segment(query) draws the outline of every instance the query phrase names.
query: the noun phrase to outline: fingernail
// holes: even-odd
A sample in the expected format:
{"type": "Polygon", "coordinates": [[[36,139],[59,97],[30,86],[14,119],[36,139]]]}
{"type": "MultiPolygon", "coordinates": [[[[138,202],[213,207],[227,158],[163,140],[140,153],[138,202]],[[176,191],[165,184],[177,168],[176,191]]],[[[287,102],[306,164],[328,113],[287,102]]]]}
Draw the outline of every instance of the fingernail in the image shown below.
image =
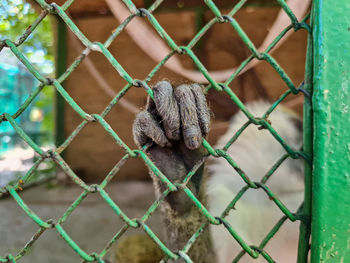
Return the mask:
{"type": "Polygon", "coordinates": [[[198,136],[191,136],[193,137],[189,137],[187,140],[187,147],[192,150],[196,149],[200,146],[200,142],[198,136]]]}

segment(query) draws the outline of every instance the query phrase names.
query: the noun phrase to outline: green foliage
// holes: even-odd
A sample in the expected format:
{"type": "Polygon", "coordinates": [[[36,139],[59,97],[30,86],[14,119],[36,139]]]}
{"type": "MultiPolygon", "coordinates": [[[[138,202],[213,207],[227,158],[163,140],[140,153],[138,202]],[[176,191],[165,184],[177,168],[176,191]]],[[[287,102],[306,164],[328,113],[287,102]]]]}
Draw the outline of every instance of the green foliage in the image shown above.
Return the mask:
{"type": "MultiPolygon", "coordinates": [[[[47,15],[43,20],[22,44],[18,47],[36,68],[45,75],[52,75],[54,67],[53,44],[53,36],[50,18],[47,15]]],[[[9,39],[12,41],[16,41],[34,21],[38,18],[39,14],[34,9],[31,5],[23,0],[0,0],[0,40],[9,39]]],[[[45,113],[40,126],[41,131],[48,134],[52,137],[54,122],[53,121],[53,109],[52,109],[54,94],[54,90],[51,88],[44,88],[43,90],[36,100],[34,106],[41,109],[45,113]]],[[[48,139],[52,142],[52,138],[48,139]]]]}
{"type": "Polygon", "coordinates": [[[47,139],[51,142],[53,141],[54,120],[53,117],[53,110],[52,108],[54,95],[55,93],[53,88],[51,87],[45,87],[38,98],[35,103],[35,106],[43,110],[45,114],[44,113],[43,119],[41,123],[41,131],[48,134],[49,135],[47,139]]]}
{"type": "MultiPolygon", "coordinates": [[[[9,39],[15,42],[37,18],[39,14],[27,3],[22,0],[0,0],[0,40],[9,39]]],[[[52,48],[53,44],[53,38],[51,22],[49,17],[46,17],[37,27],[20,47],[21,51],[28,57],[30,61],[38,67],[42,72],[47,74],[53,72],[53,52],[52,48]]]]}

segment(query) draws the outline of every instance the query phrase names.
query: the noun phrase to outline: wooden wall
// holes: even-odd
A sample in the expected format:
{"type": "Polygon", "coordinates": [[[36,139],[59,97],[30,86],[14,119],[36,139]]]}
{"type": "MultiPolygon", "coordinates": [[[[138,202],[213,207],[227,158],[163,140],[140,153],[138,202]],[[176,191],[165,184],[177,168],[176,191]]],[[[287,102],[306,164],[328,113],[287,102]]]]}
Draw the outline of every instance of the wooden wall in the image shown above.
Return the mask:
{"type": "MultiPolygon", "coordinates": [[[[112,168],[123,156],[124,152],[98,124],[89,123],[65,151],[65,159],[84,180],[91,181],[101,181],[112,168]]],[[[193,49],[206,67],[211,70],[225,69],[236,66],[249,55],[248,49],[244,46],[232,27],[226,24],[218,24],[212,28],[204,38],[200,47],[193,49]]],[[[74,100],[88,113],[100,113],[111,99],[100,87],[98,83],[91,75],[83,62],[71,75],[65,83],[65,87],[74,100]]],[[[253,70],[249,71],[233,82],[231,86],[243,101],[252,100],[258,98],[257,91],[263,87],[270,99],[275,99],[287,88],[278,75],[267,63],[263,62],[253,70]]],[[[123,32],[113,43],[109,49],[123,67],[133,78],[144,79],[156,64],[134,43],[127,33],[123,32]]],[[[306,32],[297,32],[280,48],[272,54],[289,75],[297,86],[303,79],[306,48],[306,32]]],[[[279,10],[277,7],[254,7],[250,6],[239,11],[235,17],[252,40],[258,46],[262,42],[279,10]]],[[[196,32],[196,11],[183,11],[179,12],[163,11],[154,15],[178,45],[186,45],[196,32]]],[[[104,41],[119,23],[110,15],[74,18],[75,23],[91,41],[104,41]]],[[[135,147],[132,138],[132,123],[135,115],[117,104],[107,116],[106,120],[118,134],[131,148],[135,147]]],[[[235,106],[226,97],[217,92],[211,92],[208,97],[215,116],[213,132],[209,138],[212,143],[225,129],[215,129],[217,123],[225,122],[236,110],[235,106]]],[[[121,90],[127,82],[121,78],[104,56],[96,52],[92,52],[89,56],[98,70],[115,91],[121,90]]],[[[117,175],[117,179],[124,180],[141,180],[148,179],[147,169],[140,159],[130,159],[123,167],[117,175]]],[[[69,135],[82,120],[67,103],[64,110],[65,137],[69,135]]],[[[125,97],[131,102],[141,108],[145,104],[146,98],[146,92],[139,88],[132,87],[125,97]]],[[[181,82],[183,78],[163,67],[153,79],[152,83],[165,78],[175,82],[181,82]]],[[[68,63],[70,64],[80,53],[73,44],[73,41],[68,38],[68,63]]],[[[179,56],[185,67],[194,68],[192,61],[184,56],[179,56]]],[[[209,12],[203,16],[204,22],[210,20],[212,16],[209,12]]]]}

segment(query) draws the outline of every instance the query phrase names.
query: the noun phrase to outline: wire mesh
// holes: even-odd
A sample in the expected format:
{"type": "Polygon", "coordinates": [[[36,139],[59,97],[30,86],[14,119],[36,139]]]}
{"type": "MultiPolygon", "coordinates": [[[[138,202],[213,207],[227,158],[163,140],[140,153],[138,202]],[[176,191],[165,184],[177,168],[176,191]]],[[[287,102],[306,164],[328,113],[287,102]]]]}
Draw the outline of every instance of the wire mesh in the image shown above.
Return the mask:
{"type": "Polygon", "coordinates": [[[158,22],[153,13],[163,1],[156,1],[148,8],[137,8],[131,0],[122,0],[130,11],[130,15],[114,30],[104,43],[90,41],[73,22],[66,11],[75,0],[68,0],[61,7],[55,3],[48,3],[43,0],[36,0],[43,10],[34,23],[14,42],[7,39],[0,42],[0,50],[7,46],[29,71],[40,83],[32,92],[14,114],[4,113],[0,115],[0,122],[8,122],[19,136],[40,156],[33,166],[16,184],[6,186],[0,189],[0,195],[9,194],[30,218],[39,226],[38,230],[27,244],[15,255],[10,254],[0,257],[0,262],[15,262],[25,256],[34,243],[46,230],[54,229],[85,262],[104,262],[104,257],[112,245],[130,228],[141,228],[160,248],[166,256],[163,260],[181,258],[186,262],[193,262],[187,254],[193,244],[209,224],[218,225],[223,224],[227,230],[243,249],[232,262],[238,262],[246,252],[253,258],[257,258],[260,254],[268,262],[274,262],[272,258],[264,249],[266,245],[286,220],[303,222],[305,219],[300,208],[294,213],[288,209],[268,187],[266,183],[279,166],[288,158],[301,158],[310,164],[310,157],[301,150],[297,150],[288,145],[268,121],[268,116],[287,96],[301,92],[308,95],[303,88],[303,84],[297,87],[278,63],[269,53],[287,32],[291,30],[305,30],[311,32],[310,26],[306,23],[308,16],[299,22],[284,0],[276,1],[286,13],[290,19],[290,25],[281,32],[263,52],[259,52],[234,17],[235,13],[244,6],[247,0],[241,0],[226,14],[222,14],[213,1],[209,0],[204,1],[215,17],[204,26],[189,42],[187,46],[178,46],[158,22]],[[209,155],[219,158],[225,158],[246,184],[219,217],[214,216],[200,202],[186,185],[206,158],[197,163],[187,175],[181,184],[174,184],[161,172],[145,153],[144,149],[131,149],[118,135],[105,120],[106,116],[124,95],[132,88],[143,88],[152,99],[153,93],[151,88],[148,84],[161,67],[176,53],[190,58],[209,83],[205,88],[205,93],[212,89],[226,93],[247,117],[248,121],[232,137],[222,149],[215,149],[203,138],[203,145],[207,150],[209,155]],[[20,51],[18,47],[25,41],[45,17],[50,14],[58,16],[84,45],[85,49],[66,70],[63,74],[55,78],[48,78],[41,74],[20,51]],[[45,88],[55,88],[74,111],[80,115],[82,121],[58,148],[45,151],[26,134],[16,120],[41,92],[45,88]],[[88,184],[79,178],[62,157],[61,154],[85,126],[91,122],[95,122],[100,124],[120,147],[125,151],[125,155],[111,170],[100,184],[88,184]],[[63,87],[61,83],[68,78],[71,74],[91,51],[102,53],[118,73],[127,83],[111,101],[100,114],[89,114],[80,107],[63,87]],[[83,191],[60,218],[44,221],[33,211],[27,206],[18,193],[22,187],[35,172],[39,165],[47,159],[54,161],[83,191]],[[172,50],[161,62],[157,64],[144,80],[133,79],[108,49],[110,45],[135,17],[141,17],[148,20],[153,27],[172,50]],[[110,197],[104,189],[129,158],[141,158],[149,168],[167,187],[159,199],[155,201],[141,218],[130,218],[110,197]],[[92,253],[88,253],[81,248],[64,229],[62,225],[70,215],[88,195],[93,193],[99,194],[116,214],[123,220],[125,224],[106,245],[102,251],[92,253]],[[171,251],[157,236],[147,224],[147,221],[158,208],[167,195],[174,191],[184,191],[198,208],[207,220],[193,235],[181,251],[171,251]],[[192,49],[211,27],[219,23],[230,24],[248,48],[251,54],[225,82],[219,83],[212,78],[205,67],[194,53],[192,49]],[[253,59],[264,60],[271,65],[288,87],[287,91],[277,100],[273,104],[262,117],[256,117],[252,115],[242,102],[228,86],[247,65],[253,59]],[[225,218],[238,201],[249,188],[256,189],[261,188],[282,212],[284,215],[268,233],[258,246],[249,245],[231,226],[225,218]],[[284,148],[286,152],[266,174],[259,183],[251,181],[248,176],[226,152],[233,143],[249,125],[258,125],[268,130],[272,135],[284,148]]]}

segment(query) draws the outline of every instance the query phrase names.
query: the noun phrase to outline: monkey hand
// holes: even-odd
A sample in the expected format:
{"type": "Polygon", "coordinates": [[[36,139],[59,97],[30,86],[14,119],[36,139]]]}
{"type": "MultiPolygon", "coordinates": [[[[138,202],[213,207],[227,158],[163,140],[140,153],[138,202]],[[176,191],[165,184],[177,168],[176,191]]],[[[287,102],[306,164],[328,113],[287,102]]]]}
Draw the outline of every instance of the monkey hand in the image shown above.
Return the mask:
{"type": "MultiPolygon", "coordinates": [[[[153,88],[154,100],[149,99],[145,110],[139,113],[134,121],[133,130],[135,143],[140,147],[151,141],[155,144],[147,149],[147,153],[150,158],[165,176],[173,183],[181,183],[186,175],[203,156],[207,152],[202,146],[202,139],[209,133],[210,119],[210,112],[204,95],[201,88],[198,84],[183,84],[174,88],[168,81],[159,81],[153,88]]],[[[168,201],[173,209],[178,212],[184,212],[189,209],[188,203],[193,203],[183,199],[186,198],[184,191],[178,191],[168,195],[168,201]]],[[[198,194],[204,167],[200,167],[187,186],[196,194],[198,194]]],[[[165,186],[158,182],[159,191],[165,191],[165,186]]],[[[156,180],[154,174],[152,179],[156,180]]]]}

